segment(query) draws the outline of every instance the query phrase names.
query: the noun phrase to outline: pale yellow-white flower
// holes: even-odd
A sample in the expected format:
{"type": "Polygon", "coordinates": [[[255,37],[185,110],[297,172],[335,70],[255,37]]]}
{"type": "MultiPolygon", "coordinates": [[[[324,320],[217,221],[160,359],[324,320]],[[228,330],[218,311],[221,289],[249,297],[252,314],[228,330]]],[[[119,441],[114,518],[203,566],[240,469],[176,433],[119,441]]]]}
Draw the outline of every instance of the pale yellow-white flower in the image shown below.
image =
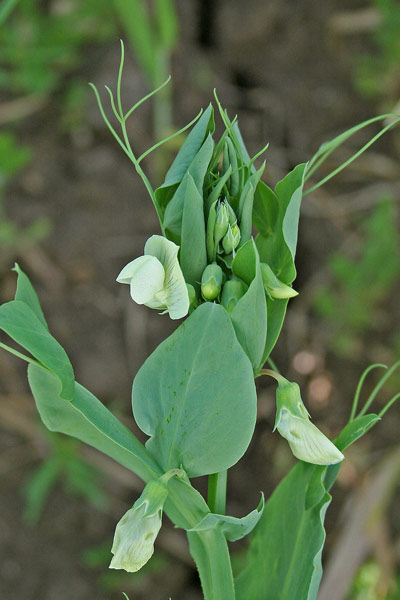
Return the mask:
{"type": "Polygon", "coordinates": [[[154,553],[154,543],[162,524],[162,509],[168,494],[167,486],[159,480],[148,482],[140,498],[135,503],[132,508],[128,510],[118,523],[116,527],[112,548],[113,557],[110,564],[110,568],[117,569],[123,569],[128,572],[136,572],[145,565],[154,553]]]}
{"type": "Polygon", "coordinates": [[[189,308],[189,296],[187,287],[179,264],[178,257],[179,246],[159,235],[153,235],[146,242],[143,256],[136,258],[125,266],[117,277],[119,283],[129,284],[131,296],[136,303],[145,305],[154,309],[161,309],[169,313],[171,319],[179,319],[187,315],[189,308]]]}
{"type": "Polygon", "coordinates": [[[288,442],[294,456],[300,460],[314,464],[321,465],[327,465],[339,463],[345,458],[339,450],[311,421],[308,413],[302,401],[299,387],[296,383],[290,382],[280,376],[276,377],[279,384],[276,392],[277,408],[275,427],[279,432],[288,442]]]}

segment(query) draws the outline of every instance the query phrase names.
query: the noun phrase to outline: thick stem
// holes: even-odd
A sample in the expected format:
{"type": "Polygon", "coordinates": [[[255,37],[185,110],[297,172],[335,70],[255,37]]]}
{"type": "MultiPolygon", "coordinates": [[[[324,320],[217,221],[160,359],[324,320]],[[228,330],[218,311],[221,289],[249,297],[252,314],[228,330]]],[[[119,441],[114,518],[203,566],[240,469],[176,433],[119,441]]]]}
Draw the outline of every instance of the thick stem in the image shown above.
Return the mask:
{"type": "MultiPolygon", "coordinates": [[[[219,528],[207,530],[187,532],[191,554],[197,566],[203,590],[205,600],[235,600],[234,584],[228,547],[225,536],[219,528]]],[[[200,493],[191,486],[178,478],[171,478],[168,485],[170,493],[165,506],[165,510],[175,525],[188,530],[195,526],[209,512],[209,508],[200,493]]],[[[222,475],[222,480],[227,479],[222,475]]]]}
{"type": "Polygon", "coordinates": [[[235,593],[233,577],[229,552],[227,542],[225,536],[218,528],[208,530],[199,532],[187,532],[190,548],[190,552],[196,563],[199,573],[204,596],[204,600],[235,600],[235,593]]]}
{"type": "Polygon", "coordinates": [[[219,473],[209,475],[208,482],[208,505],[211,512],[219,514],[225,514],[226,506],[227,473],[226,470],[219,473]]]}

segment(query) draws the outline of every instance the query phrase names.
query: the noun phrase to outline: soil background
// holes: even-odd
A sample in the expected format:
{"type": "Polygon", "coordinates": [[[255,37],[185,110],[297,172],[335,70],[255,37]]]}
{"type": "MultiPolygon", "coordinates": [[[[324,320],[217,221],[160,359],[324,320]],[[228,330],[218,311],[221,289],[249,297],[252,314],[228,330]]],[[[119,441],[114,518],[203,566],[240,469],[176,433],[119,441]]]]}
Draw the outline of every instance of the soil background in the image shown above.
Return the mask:
{"type": "MultiPolygon", "coordinates": [[[[142,253],[145,240],[158,230],[156,216],[142,184],[103,124],[94,100],[88,105],[85,127],[73,136],[61,131],[59,94],[55,94],[47,106],[25,120],[18,130],[20,140],[34,148],[33,162],[7,189],[6,214],[22,226],[43,215],[52,221],[52,234],[38,246],[6,258],[1,275],[1,301],[12,299],[16,276],[8,271],[16,259],[33,280],[52,332],[69,354],[78,380],[104,402],[144,441],[131,418],[130,391],[133,377],[147,356],[174,327],[167,317],[131,303],[126,287],[117,285],[114,278],[126,263],[142,253]]],[[[268,142],[266,182],[272,185],[299,162],[307,161],[323,142],[351,126],[378,113],[380,107],[358,94],[353,83],[354,56],[369,45],[365,34],[340,35],[331,23],[340,12],[368,7],[366,1],[324,0],[246,0],[177,0],[181,37],[173,58],[174,122],[181,127],[211,101],[213,87],[232,117],[237,112],[242,133],[251,155],[268,142]]],[[[52,449],[37,416],[26,382],[24,365],[2,352],[0,356],[1,421],[0,426],[0,600],[114,600],[126,592],[132,600],[198,600],[202,597],[197,576],[188,554],[184,533],[173,529],[167,518],[156,545],[156,556],[142,572],[132,576],[106,570],[115,523],[141,492],[141,482],[93,450],[81,448],[78,453],[97,469],[100,488],[108,499],[101,508],[64,489],[62,481],[51,491],[38,524],[29,527],[23,520],[25,483],[52,449]]],[[[399,321],[398,285],[381,309],[379,329],[374,326],[355,355],[343,360],[329,349],[326,327],[311,308],[313,288],[326,278],[326,257],[357,236],[357,223],[370,210],[360,191],[374,186],[394,192],[399,189],[397,139],[391,133],[374,147],[373,153],[326,186],[303,200],[297,261],[299,298],[291,303],[282,335],[272,355],[282,371],[300,383],[316,424],[332,437],[344,426],[358,378],[369,362],[394,359],[386,340],[399,321]],[[359,208],[347,213],[348,203],[359,208]]],[[[294,462],[284,440],[272,434],[274,387],[267,382],[259,382],[260,409],[256,433],[245,458],[231,470],[228,493],[228,513],[239,517],[256,506],[261,488],[268,495],[294,462]]],[[[336,546],[352,498],[399,443],[400,412],[396,406],[380,425],[352,450],[333,493],[335,499],[327,514],[326,562],[336,546]]],[[[118,38],[100,46],[87,48],[78,75],[99,86],[115,83],[119,54],[118,38]]],[[[388,568],[394,570],[400,529],[395,492],[383,519],[385,533],[379,539],[389,551],[388,568]]],[[[148,91],[147,84],[131,56],[127,59],[124,88],[125,103],[133,102],[148,91]]],[[[151,143],[151,108],[146,104],[130,124],[133,143],[139,152],[151,143]]],[[[376,554],[376,547],[369,545],[365,557],[376,554]]],[[[358,144],[367,140],[368,133],[358,136],[358,144]]],[[[194,482],[204,491],[205,481],[194,482]]],[[[237,543],[238,556],[245,545],[237,543]]]]}

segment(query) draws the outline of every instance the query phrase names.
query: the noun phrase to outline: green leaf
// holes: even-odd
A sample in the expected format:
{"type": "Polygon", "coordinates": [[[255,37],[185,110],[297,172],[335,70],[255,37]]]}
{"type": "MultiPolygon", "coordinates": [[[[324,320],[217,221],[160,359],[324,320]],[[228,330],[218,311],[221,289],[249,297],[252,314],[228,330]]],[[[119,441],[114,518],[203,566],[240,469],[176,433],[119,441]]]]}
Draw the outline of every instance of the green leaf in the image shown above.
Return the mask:
{"type": "Polygon", "coordinates": [[[41,367],[31,364],[28,368],[28,380],[42,421],[49,430],[59,432],[76,438],[100,450],[133,472],[146,481],[159,475],[160,471],[154,461],[148,454],[143,446],[131,432],[90,392],[75,381],[73,399],[69,402],[60,397],[59,383],[56,377],[41,367]]]}
{"type": "Polygon", "coordinates": [[[262,360],[262,365],[266,361],[275,345],[281,331],[288,303],[288,299],[273,299],[266,297],[267,307],[267,338],[262,360]]]}
{"type": "MultiPolygon", "coordinates": [[[[334,442],[337,447],[342,451],[348,447],[360,438],[372,428],[375,424],[382,419],[376,414],[368,414],[366,415],[360,416],[349,422],[343,429],[334,442]]],[[[328,467],[325,473],[325,488],[329,491],[333,484],[337,476],[340,469],[340,464],[332,465],[328,467]]]]}
{"type": "Polygon", "coordinates": [[[211,135],[209,134],[204,143],[193,159],[189,166],[185,175],[166,208],[163,223],[164,229],[168,238],[180,245],[183,211],[187,187],[187,179],[190,174],[199,193],[203,198],[203,184],[209,163],[211,159],[214,145],[211,135]]]}
{"type": "Polygon", "coordinates": [[[203,198],[196,186],[193,177],[188,173],[184,180],[186,187],[183,211],[181,239],[180,260],[181,268],[185,278],[186,282],[192,284],[195,288],[199,288],[199,283],[203,272],[207,264],[206,239],[203,204],[203,198]]]}
{"type": "Polygon", "coordinates": [[[230,319],[224,308],[217,304],[207,303],[197,308],[187,320],[166,340],[150,356],[139,371],[133,384],[132,399],[134,416],[140,428],[150,437],[146,446],[164,470],[182,467],[190,477],[214,473],[227,469],[237,462],[247,448],[254,430],[256,413],[256,395],[251,365],[237,341],[230,319]]]}
{"type": "Polygon", "coordinates": [[[379,421],[381,420],[379,416],[375,414],[368,414],[356,418],[347,424],[335,440],[335,445],[341,450],[345,449],[360,438],[379,421]]]}
{"type": "Polygon", "coordinates": [[[253,224],[261,235],[267,237],[273,234],[273,229],[279,213],[279,204],[278,199],[274,191],[269,188],[264,182],[260,181],[256,189],[253,208],[253,224]]]}
{"type": "Polygon", "coordinates": [[[182,180],[189,167],[202,146],[204,141],[209,133],[214,131],[214,118],[212,105],[210,104],[187,137],[166,175],[165,181],[155,192],[156,198],[160,206],[164,208],[170,200],[177,186],[182,180]]]}
{"type": "Polygon", "coordinates": [[[20,0],[4,0],[1,5],[0,8],[0,26],[2,26],[7,19],[8,17],[19,1],[20,0]]]}
{"type": "Polygon", "coordinates": [[[50,457],[42,463],[38,467],[29,478],[24,487],[25,498],[26,498],[23,516],[24,521],[30,525],[36,524],[41,516],[46,501],[50,494],[52,489],[61,473],[60,467],[57,459],[50,457]]]}
{"type": "Polygon", "coordinates": [[[264,509],[264,497],[263,495],[257,508],[244,517],[240,518],[224,515],[215,514],[210,512],[198,523],[189,531],[204,531],[216,528],[220,529],[224,534],[228,541],[233,542],[243,538],[251,532],[257,524],[261,517],[264,509]]]}
{"type": "MultiPolygon", "coordinates": [[[[233,125],[233,130],[235,137],[236,144],[242,160],[244,164],[248,165],[251,161],[251,160],[244,142],[237,121],[233,125]]],[[[252,167],[252,171],[256,171],[253,165],[252,167]]]]}
{"type": "MultiPolygon", "coordinates": [[[[26,303],[20,300],[14,300],[0,306],[0,328],[19,344],[28,351],[44,366],[55,374],[61,382],[61,388],[60,396],[66,400],[72,400],[74,389],[74,375],[72,366],[65,351],[49,332],[47,328],[26,303]]],[[[26,282],[25,280],[20,287],[20,298],[26,291],[22,292],[22,287],[26,282]]]]}
{"type": "Polygon", "coordinates": [[[322,572],[321,563],[321,555],[325,537],[323,522],[331,497],[324,488],[321,476],[319,480],[320,501],[306,511],[306,495],[316,467],[305,463],[300,462],[291,471],[276,489],[266,504],[262,518],[253,533],[247,566],[237,579],[236,588],[237,600],[263,600],[277,598],[281,600],[315,600],[322,572]]]}
{"type": "Polygon", "coordinates": [[[18,276],[17,283],[17,287],[15,295],[15,300],[22,301],[31,309],[46,328],[48,328],[38,297],[27,275],[22,271],[17,263],[16,263],[13,270],[17,272],[18,276]]]}
{"type": "Polygon", "coordinates": [[[252,238],[238,251],[232,264],[232,269],[235,274],[249,284],[249,288],[239,300],[230,315],[239,342],[249,358],[256,372],[260,366],[265,348],[267,329],[267,307],[258,254],[254,241],[252,238]]]}
{"type": "MultiPolygon", "coordinates": [[[[316,600],[322,573],[321,556],[325,539],[324,522],[325,514],[331,500],[329,492],[340,469],[340,463],[326,467],[299,462],[282,481],[267,502],[262,517],[251,538],[247,566],[239,576],[237,582],[237,600],[262,600],[276,598],[280,600],[316,600]]],[[[335,441],[337,447],[342,451],[358,439],[380,420],[377,415],[369,414],[355,419],[346,425],[335,441]]]]}
{"type": "MultiPolygon", "coordinates": [[[[265,224],[265,228],[276,218],[272,226],[272,232],[268,236],[260,234],[255,238],[261,261],[269,264],[278,278],[288,285],[292,283],[296,275],[296,271],[294,263],[297,241],[299,216],[306,164],[300,164],[281,181],[277,184],[275,192],[278,200],[278,215],[276,216],[276,205],[272,202],[269,208],[268,202],[257,203],[257,219],[265,224]],[[261,209],[265,211],[264,218],[260,213],[261,209]]],[[[262,193],[266,194],[265,188],[262,193]]]]}

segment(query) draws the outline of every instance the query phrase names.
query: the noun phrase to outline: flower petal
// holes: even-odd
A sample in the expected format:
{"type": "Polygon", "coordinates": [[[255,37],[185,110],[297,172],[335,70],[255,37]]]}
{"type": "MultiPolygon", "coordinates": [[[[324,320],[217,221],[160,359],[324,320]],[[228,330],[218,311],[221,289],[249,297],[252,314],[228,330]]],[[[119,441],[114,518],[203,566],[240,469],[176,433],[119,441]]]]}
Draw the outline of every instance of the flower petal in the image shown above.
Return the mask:
{"type": "Polygon", "coordinates": [[[190,304],[188,291],[184,277],[180,267],[177,255],[180,248],[172,242],[161,236],[153,235],[147,241],[145,247],[145,255],[152,255],[157,257],[164,267],[166,275],[164,283],[165,301],[171,319],[179,319],[188,314],[190,304]]]}
{"type": "Polygon", "coordinates": [[[130,290],[132,299],[139,304],[144,304],[153,300],[155,296],[164,286],[165,275],[165,271],[160,261],[155,256],[140,256],[126,265],[117,278],[118,283],[123,283],[130,284],[130,290]]]}
{"type": "Polygon", "coordinates": [[[157,536],[161,526],[161,510],[150,516],[145,516],[145,510],[141,507],[133,507],[124,515],[117,525],[114,537],[112,549],[113,557],[110,564],[110,568],[117,569],[123,569],[128,572],[135,572],[142,568],[148,561],[154,553],[154,542],[157,536]]]}
{"type": "Polygon", "coordinates": [[[281,408],[280,417],[277,427],[279,432],[288,442],[295,457],[299,459],[313,464],[324,465],[335,464],[341,462],[344,458],[343,454],[336,447],[314,424],[310,422],[308,418],[300,418],[292,415],[286,408],[281,408]]]}

